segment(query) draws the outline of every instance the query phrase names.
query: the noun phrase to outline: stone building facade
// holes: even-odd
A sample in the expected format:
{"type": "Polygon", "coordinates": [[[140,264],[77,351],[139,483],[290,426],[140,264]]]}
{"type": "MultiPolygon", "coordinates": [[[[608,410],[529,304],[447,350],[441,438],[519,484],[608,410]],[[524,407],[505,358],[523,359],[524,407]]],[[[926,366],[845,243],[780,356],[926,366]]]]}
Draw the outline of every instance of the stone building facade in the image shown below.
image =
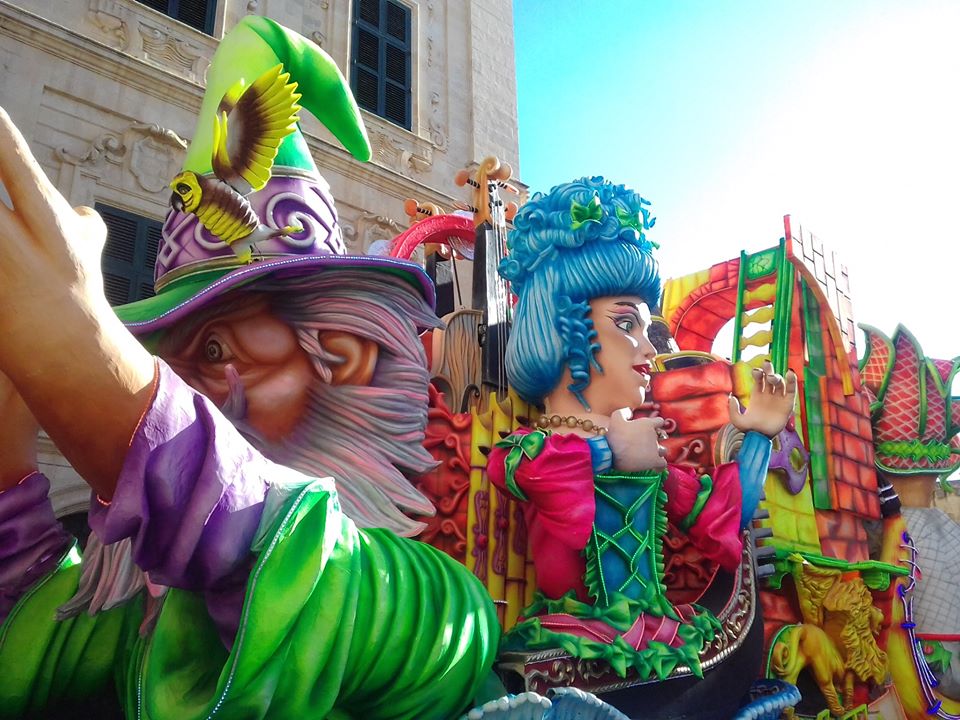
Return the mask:
{"type": "MultiPolygon", "coordinates": [[[[357,16],[373,7],[405,19],[406,127],[363,110],[373,150],[373,160],[367,164],[357,163],[313,117],[304,117],[303,128],[319,168],[333,188],[349,252],[362,253],[376,240],[391,238],[408,226],[402,203],[408,197],[450,208],[455,199],[466,199],[452,181],[456,171],[493,154],[518,167],[517,107],[511,0],[134,0],[0,0],[0,102],[25,134],[44,169],[73,205],[106,206],[128,217],[161,221],[167,210],[169,180],[179,170],[201,103],[205,74],[219,38],[246,14],[262,14],[313,39],[332,56],[348,77],[357,71],[357,16]],[[192,26],[178,20],[191,14],[201,19],[192,26]]],[[[54,485],[53,500],[59,515],[84,511],[90,492],[48,441],[42,444],[41,463],[54,485]]]]}

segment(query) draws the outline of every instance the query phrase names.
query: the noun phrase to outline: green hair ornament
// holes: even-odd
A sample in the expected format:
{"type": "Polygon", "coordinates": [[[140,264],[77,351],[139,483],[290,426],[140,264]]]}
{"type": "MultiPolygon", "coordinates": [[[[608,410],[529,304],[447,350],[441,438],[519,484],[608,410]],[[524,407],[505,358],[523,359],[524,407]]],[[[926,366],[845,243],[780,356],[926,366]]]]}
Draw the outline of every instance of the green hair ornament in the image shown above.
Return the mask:
{"type": "Polygon", "coordinates": [[[574,199],[571,203],[570,213],[572,218],[571,229],[576,230],[589,222],[601,223],[603,216],[603,207],[600,199],[598,195],[594,195],[592,199],[586,204],[582,204],[574,199]]]}

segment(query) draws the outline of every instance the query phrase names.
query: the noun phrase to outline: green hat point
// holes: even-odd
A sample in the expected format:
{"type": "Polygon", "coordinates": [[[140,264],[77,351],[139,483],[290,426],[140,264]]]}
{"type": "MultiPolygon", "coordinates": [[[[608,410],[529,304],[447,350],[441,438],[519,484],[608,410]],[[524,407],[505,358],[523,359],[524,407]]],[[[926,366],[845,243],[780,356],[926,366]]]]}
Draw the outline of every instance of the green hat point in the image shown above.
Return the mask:
{"type": "MultiPolygon", "coordinates": [[[[302,95],[300,104],[324,124],[353,156],[364,163],[371,158],[371,149],[360,113],[346,80],[331,57],[311,41],[265,17],[247,16],[223,39],[213,57],[207,78],[207,86],[195,131],[183,168],[201,174],[211,173],[214,121],[221,99],[240,79],[248,86],[277,64],[282,64],[302,95]]],[[[294,168],[317,175],[317,170],[304,137],[299,128],[283,140],[273,164],[277,168],[294,168]]]]}

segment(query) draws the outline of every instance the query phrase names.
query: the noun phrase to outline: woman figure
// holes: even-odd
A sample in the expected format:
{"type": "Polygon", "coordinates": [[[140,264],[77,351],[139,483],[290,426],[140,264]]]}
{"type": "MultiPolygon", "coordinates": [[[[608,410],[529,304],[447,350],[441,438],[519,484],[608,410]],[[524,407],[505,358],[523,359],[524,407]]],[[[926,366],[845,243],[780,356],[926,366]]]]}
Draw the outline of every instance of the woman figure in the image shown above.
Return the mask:
{"type": "Polygon", "coordinates": [[[741,531],[752,516],[766,472],[771,437],[782,430],[792,412],[797,378],[790,371],[785,382],[768,367],[755,373],[756,384],[746,413],[731,395],[731,422],[746,433],[737,463],[723,464],[706,477],[667,463],[659,440],[666,437],[663,418],[630,419],[645,400],[655,349],[647,337],[651,308],[659,302],[661,282],[653,245],[644,235],[653,224],[644,198],[596,176],[561,185],[527,203],[518,214],[501,271],[519,297],[506,359],[509,382],[524,399],[546,409],[533,429],[517,431],[492,450],[489,466],[491,481],[523,502],[537,578],[537,593],[517,626],[505,637],[506,650],[561,648],[577,657],[604,660],[622,677],[633,667],[641,680],[662,679],[682,664],[701,674],[698,656],[719,625],[708,610],[692,605],[672,606],[664,596],[662,542],[668,519],[690,536],[701,553],[727,570],[736,570],[742,551],[741,531]]]}

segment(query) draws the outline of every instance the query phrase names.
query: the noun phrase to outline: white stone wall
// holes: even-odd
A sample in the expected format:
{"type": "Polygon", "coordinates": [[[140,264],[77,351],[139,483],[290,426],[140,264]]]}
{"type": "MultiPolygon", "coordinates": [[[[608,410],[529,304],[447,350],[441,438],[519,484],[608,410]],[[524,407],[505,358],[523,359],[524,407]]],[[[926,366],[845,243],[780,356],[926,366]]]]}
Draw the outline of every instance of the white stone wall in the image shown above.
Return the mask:
{"type": "MultiPolygon", "coordinates": [[[[204,77],[219,37],[247,13],[266,15],[318,42],[349,75],[352,0],[218,0],[213,38],[131,0],[0,0],[0,102],[25,134],[44,169],[73,205],[103,203],[160,220],[165,215],[169,193],[165,183],[179,170],[201,100],[204,77]]],[[[412,11],[413,80],[412,129],[408,131],[367,112],[363,112],[374,153],[371,164],[359,164],[310,116],[302,123],[317,164],[332,187],[350,252],[363,252],[374,240],[392,237],[408,226],[402,203],[409,196],[450,209],[455,199],[469,199],[453,182],[454,174],[494,153],[518,169],[517,113],[511,0],[402,0],[412,11]]],[[[86,489],[48,441],[44,441],[41,463],[54,482],[57,512],[72,512],[86,489]]],[[[471,270],[464,266],[459,275],[468,279],[471,270]]]]}

